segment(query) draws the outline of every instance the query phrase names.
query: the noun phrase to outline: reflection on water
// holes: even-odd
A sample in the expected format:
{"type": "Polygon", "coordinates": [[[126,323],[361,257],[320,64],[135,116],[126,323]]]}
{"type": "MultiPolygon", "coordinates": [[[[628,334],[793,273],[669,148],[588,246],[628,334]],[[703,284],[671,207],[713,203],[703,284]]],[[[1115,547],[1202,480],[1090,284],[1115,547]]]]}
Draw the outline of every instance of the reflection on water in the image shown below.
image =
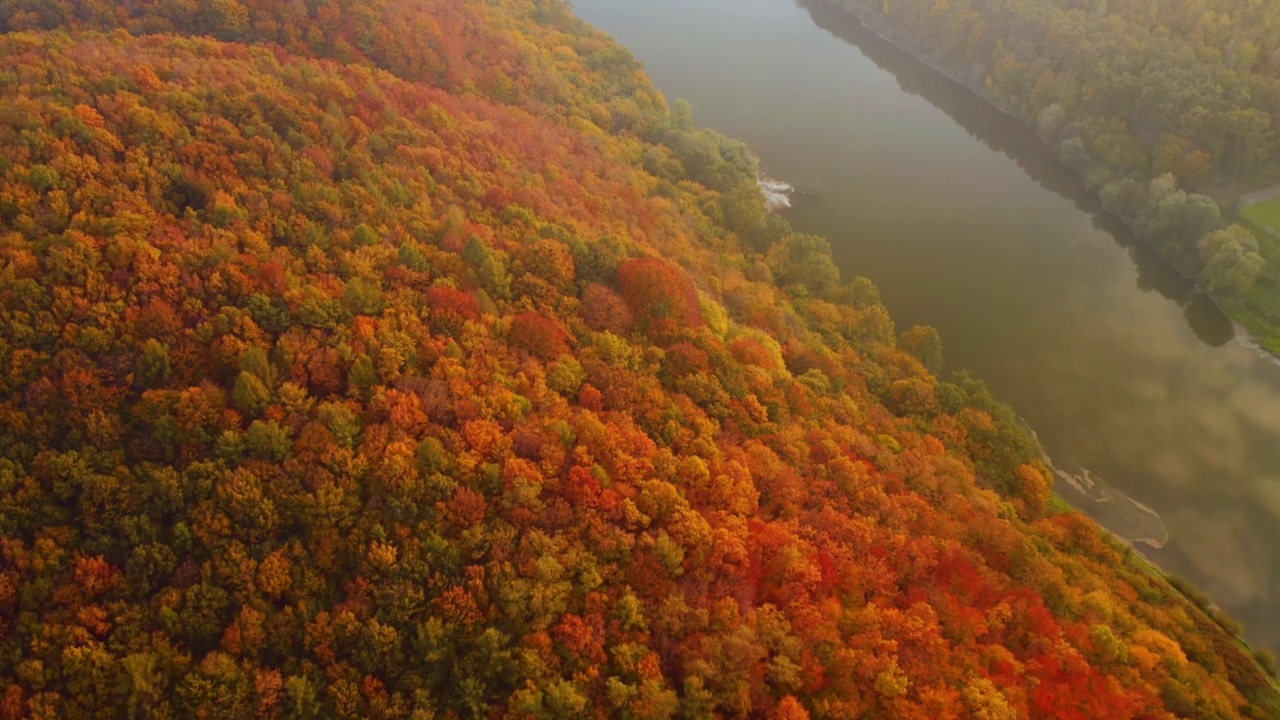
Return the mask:
{"type": "Polygon", "coordinates": [[[1247,348],[1251,343],[1244,331],[1238,333],[1233,323],[1212,300],[1202,292],[1193,291],[1187,301],[1181,303],[1184,316],[1188,324],[1199,338],[1212,347],[1220,347],[1237,338],[1247,348]]]}
{"type": "Polygon", "coordinates": [[[944,112],[975,139],[1015,161],[1025,174],[1044,188],[1072,201],[1078,209],[1092,216],[1094,227],[1114,237],[1116,242],[1127,249],[1137,271],[1137,285],[1144,291],[1154,291],[1184,307],[1189,327],[1210,346],[1220,346],[1234,338],[1234,328],[1229,318],[1209,299],[1195,289],[1194,284],[1162,261],[1150,248],[1138,241],[1118,217],[1104,211],[1096,195],[1088,191],[1079,175],[1061,163],[1034,134],[1015,118],[999,110],[961,84],[915,58],[867,28],[848,13],[827,0],[795,0],[810,16],[815,24],[841,40],[856,46],[862,54],[879,68],[893,74],[902,91],[925,99],[944,112]]]}
{"type": "Polygon", "coordinates": [[[1131,543],[1141,543],[1156,549],[1163,548],[1169,539],[1169,533],[1156,511],[1118,491],[1086,468],[1074,473],[1055,467],[1054,472],[1070,489],[1076,497],[1067,494],[1067,499],[1075,506],[1085,511],[1117,536],[1131,543]]]}
{"type": "MultiPolygon", "coordinates": [[[[1069,470],[1046,454],[1043,459],[1061,482],[1057,484],[1056,491],[1074,507],[1083,511],[1118,537],[1129,543],[1141,543],[1157,550],[1163,548],[1170,538],[1168,530],[1157,511],[1127,495],[1107,482],[1087,468],[1076,468],[1069,470]]],[[[1024,419],[1019,418],[1026,429],[1043,448],[1043,443],[1033,428],[1024,419]]]]}
{"type": "Polygon", "coordinates": [[[1251,640],[1280,651],[1280,471],[1280,369],[1231,341],[1233,327],[1211,302],[1131,237],[1029,131],[973,94],[881,39],[823,0],[574,0],[579,13],[630,46],[668,95],[692,100],[699,120],[750,142],[772,174],[815,192],[796,194],[787,215],[799,231],[826,235],[844,276],[866,275],[875,281],[898,325],[933,324],[943,336],[950,368],[972,370],[1036,429],[1047,453],[1074,478],[1104,478],[1103,501],[1083,504],[1130,539],[1153,541],[1140,549],[1160,565],[1193,581],[1247,626],[1251,640]]]}

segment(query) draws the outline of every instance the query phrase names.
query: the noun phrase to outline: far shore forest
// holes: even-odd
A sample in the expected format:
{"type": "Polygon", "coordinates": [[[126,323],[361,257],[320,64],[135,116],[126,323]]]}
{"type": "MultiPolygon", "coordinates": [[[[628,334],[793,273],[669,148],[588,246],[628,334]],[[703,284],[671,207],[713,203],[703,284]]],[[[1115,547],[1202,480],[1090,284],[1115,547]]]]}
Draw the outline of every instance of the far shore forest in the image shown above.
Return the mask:
{"type": "Polygon", "coordinates": [[[1081,174],[1105,205],[1169,263],[1197,283],[1268,352],[1280,355],[1280,199],[1241,206],[1241,200],[1280,183],[1280,138],[1272,120],[1280,113],[1280,6],[1267,2],[1178,0],[1156,3],[1072,0],[832,0],[872,28],[947,71],[1031,126],[1058,158],[1081,174]]]}

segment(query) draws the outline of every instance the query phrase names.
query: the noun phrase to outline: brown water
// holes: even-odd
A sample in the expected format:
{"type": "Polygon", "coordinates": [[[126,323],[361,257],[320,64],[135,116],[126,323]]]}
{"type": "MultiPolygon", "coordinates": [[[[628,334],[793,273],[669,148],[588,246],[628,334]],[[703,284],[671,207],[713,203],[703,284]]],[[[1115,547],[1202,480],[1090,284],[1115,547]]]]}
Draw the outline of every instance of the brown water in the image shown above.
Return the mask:
{"type": "Polygon", "coordinates": [[[942,332],[949,366],[979,375],[1034,428],[1058,467],[1079,478],[1099,480],[1089,499],[1058,483],[1066,497],[1138,546],[1166,570],[1189,578],[1246,625],[1253,642],[1280,651],[1280,463],[1280,368],[1236,342],[1228,319],[1106,216],[1070,171],[1064,168],[1016,121],[874,35],[822,0],[573,0],[577,12],[631,48],[669,98],[689,98],[700,122],[750,142],[769,174],[807,190],[786,214],[798,230],[827,235],[844,276],[864,275],[875,281],[900,328],[929,323],[942,332]]]}

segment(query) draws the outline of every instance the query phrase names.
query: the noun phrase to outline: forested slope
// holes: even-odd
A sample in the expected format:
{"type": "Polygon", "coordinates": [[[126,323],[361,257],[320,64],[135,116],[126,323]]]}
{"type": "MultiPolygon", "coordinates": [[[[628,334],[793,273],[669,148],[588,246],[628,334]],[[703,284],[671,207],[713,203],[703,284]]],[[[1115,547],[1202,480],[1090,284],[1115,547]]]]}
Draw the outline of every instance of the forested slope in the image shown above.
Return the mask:
{"type": "Polygon", "coordinates": [[[747,151],[667,108],[631,56],[552,1],[62,2],[0,0],[0,663],[0,718],[709,718],[1270,718],[1280,709],[1273,685],[1229,630],[1078,513],[1056,511],[1046,470],[1013,416],[970,378],[935,379],[942,347],[931,329],[896,330],[867,280],[841,281],[822,239],[798,234],[764,209],[747,151]]]}
{"type": "Polygon", "coordinates": [[[948,72],[1023,120],[1064,162],[1082,174],[1106,206],[1182,273],[1195,279],[1274,353],[1280,352],[1280,244],[1272,233],[1234,223],[1235,200],[1243,193],[1277,183],[1280,167],[1280,5],[1246,0],[1170,0],[1150,3],[1086,0],[830,0],[948,72]]]}

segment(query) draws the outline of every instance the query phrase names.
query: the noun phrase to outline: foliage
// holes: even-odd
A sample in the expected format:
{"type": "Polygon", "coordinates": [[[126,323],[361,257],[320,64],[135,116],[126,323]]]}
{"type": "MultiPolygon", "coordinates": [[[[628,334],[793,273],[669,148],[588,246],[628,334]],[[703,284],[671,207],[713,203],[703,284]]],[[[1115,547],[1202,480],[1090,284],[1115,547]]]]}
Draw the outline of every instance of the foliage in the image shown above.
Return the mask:
{"type": "Polygon", "coordinates": [[[1238,225],[1233,225],[1228,228],[1206,235],[1199,240],[1199,249],[1205,264],[1204,275],[1205,284],[1210,291],[1240,296],[1249,290],[1264,268],[1265,263],[1260,254],[1258,243],[1252,232],[1238,225]]]}
{"type": "Polygon", "coordinates": [[[561,2],[357,2],[0,0],[0,290],[0,717],[128,718],[999,717],[1243,717],[1273,701],[1265,675],[1225,631],[1074,512],[1047,516],[1048,474],[1015,418],[975,381],[939,382],[927,368],[941,360],[936,334],[909,329],[902,348],[870,282],[840,282],[819,240],[793,234],[731,175],[687,176],[689,122],[667,109],[628,54],[572,17],[561,2]]]}

